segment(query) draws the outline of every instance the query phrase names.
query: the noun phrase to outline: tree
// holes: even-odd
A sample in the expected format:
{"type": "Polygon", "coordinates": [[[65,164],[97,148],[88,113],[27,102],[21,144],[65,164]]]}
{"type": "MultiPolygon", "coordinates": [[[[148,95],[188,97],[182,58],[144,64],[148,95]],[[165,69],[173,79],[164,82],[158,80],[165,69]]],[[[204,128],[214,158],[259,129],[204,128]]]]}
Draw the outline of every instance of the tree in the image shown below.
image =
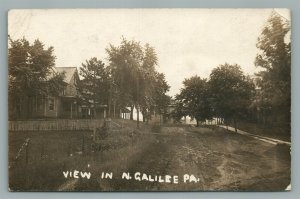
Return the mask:
{"type": "Polygon", "coordinates": [[[158,76],[155,67],[157,64],[157,56],[154,48],[147,44],[143,46],[138,42],[133,40],[129,41],[122,37],[121,45],[117,46],[110,45],[106,50],[107,54],[108,54],[109,66],[112,76],[113,85],[117,88],[118,91],[117,100],[121,108],[122,107],[131,107],[131,120],[134,106],[137,110],[137,127],[139,127],[139,111],[142,110],[144,116],[148,115],[151,107],[155,101],[154,92],[157,88],[158,76]]]}
{"type": "Polygon", "coordinates": [[[97,105],[104,105],[108,104],[110,90],[110,77],[109,70],[107,69],[102,61],[97,59],[98,58],[93,57],[81,65],[79,73],[82,78],[83,78],[80,82],[79,89],[82,96],[87,103],[91,102],[91,104],[93,108],[94,116],[95,118],[97,114],[96,111],[97,105]]]}
{"type": "Polygon", "coordinates": [[[63,86],[63,82],[64,74],[57,73],[53,68],[55,64],[55,57],[53,54],[54,48],[52,47],[45,48],[44,44],[40,41],[36,39],[31,45],[24,37],[23,39],[13,40],[9,37],[8,61],[9,73],[9,102],[10,116],[12,119],[21,117],[26,118],[30,117],[30,112],[29,108],[30,98],[38,96],[43,97],[49,95],[57,96],[63,86]]]}
{"type": "Polygon", "coordinates": [[[261,36],[258,38],[257,47],[260,51],[257,56],[254,64],[265,69],[257,74],[261,80],[259,83],[259,87],[261,88],[260,99],[257,104],[258,108],[265,111],[264,117],[268,116],[268,112],[273,115],[273,119],[280,118],[282,122],[290,122],[291,88],[291,45],[289,36],[290,30],[290,22],[274,11],[271,15],[262,31],[261,36]]]}
{"type": "Polygon", "coordinates": [[[210,93],[207,81],[206,79],[202,79],[198,76],[194,76],[192,77],[184,80],[183,82],[184,88],[182,89],[181,90],[180,94],[176,96],[176,100],[180,103],[178,103],[177,113],[182,113],[182,114],[181,118],[183,116],[189,115],[191,118],[196,120],[197,124],[198,127],[199,125],[199,121],[205,121],[206,119],[210,119],[212,115],[212,110],[210,102],[210,93]],[[185,111],[183,111],[183,106],[185,109],[185,111]]]}
{"type": "Polygon", "coordinates": [[[185,105],[183,101],[184,100],[178,93],[175,97],[175,108],[173,112],[172,113],[171,112],[172,116],[176,122],[180,122],[181,118],[187,116],[188,114],[187,106],[186,108],[185,105]]]}
{"type": "Polygon", "coordinates": [[[111,45],[106,49],[107,55],[108,53],[109,66],[112,76],[114,84],[118,89],[119,93],[118,100],[121,106],[131,106],[131,120],[132,118],[134,105],[136,105],[138,99],[137,92],[139,86],[138,84],[140,76],[139,75],[139,71],[140,65],[142,61],[142,54],[143,56],[142,48],[138,42],[132,41],[127,41],[124,37],[121,42],[120,46],[115,46],[111,45]]]}
{"type": "Polygon", "coordinates": [[[169,91],[170,87],[165,79],[165,75],[162,73],[160,73],[156,72],[155,76],[154,76],[152,92],[151,97],[152,95],[152,102],[148,108],[148,114],[153,112],[154,111],[158,113],[159,115],[163,117],[162,120],[164,121],[168,113],[168,110],[167,110],[169,103],[170,105],[171,97],[166,94],[169,91]]]}
{"type": "Polygon", "coordinates": [[[254,85],[250,77],[245,76],[242,71],[240,66],[236,65],[230,65],[226,63],[223,65],[221,65],[213,70],[210,75],[209,85],[212,96],[213,102],[213,107],[216,113],[227,121],[233,119],[236,132],[237,130],[236,126],[237,124],[237,118],[243,116],[247,112],[247,108],[250,106],[252,97],[254,93],[254,85]]]}

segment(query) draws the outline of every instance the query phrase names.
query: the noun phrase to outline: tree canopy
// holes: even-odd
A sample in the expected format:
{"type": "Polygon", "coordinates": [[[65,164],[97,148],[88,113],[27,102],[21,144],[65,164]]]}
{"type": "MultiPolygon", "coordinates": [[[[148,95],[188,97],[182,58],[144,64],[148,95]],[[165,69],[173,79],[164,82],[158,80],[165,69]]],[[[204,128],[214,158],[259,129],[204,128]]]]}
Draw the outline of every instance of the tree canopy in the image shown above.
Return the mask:
{"type": "Polygon", "coordinates": [[[90,105],[93,106],[94,110],[94,117],[97,113],[96,112],[96,106],[99,105],[108,105],[109,95],[110,75],[110,71],[106,68],[103,62],[95,57],[94,57],[81,64],[79,71],[79,75],[83,78],[80,82],[79,89],[84,101],[90,105]]]}
{"type": "Polygon", "coordinates": [[[125,107],[130,106],[132,111],[135,106],[138,114],[137,125],[139,125],[139,110],[143,111],[145,117],[156,102],[159,103],[169,88],[163,75],[158,73],[155,68],[157,65],[158,59],[154,48],[147,44],[143,46],[138,42],[133,40],[129,41],[123,38],[119,46],[110,45],[106,50],[107,54],[108,54],[109,66],[112,76],[113,86],[115,86],[118,91],[118,95],[116,97],[121,106],[125,107]]]}
{"type": "Polygon", "coordinates": [[[197,124],[197,126],[199,125],[199,121],[205,121],[206,119],[210,119],[212,115],[212,109],[210,99],[210,93],[208,83],[206,79],[202,79],[198,76],[192,76],[192,77],[184,80],[183,82],[184,88],[182,89],[181,90],[180,94],[176,96],[176,101],[180,102],[178,107],[177,110],[177,114],[182,114],[181,117],[184,116],[189,115],[191,118],[196,120],[197,124]]]}
{"type": "Polygon", "coordinates": [[[269,112],[273,112],[273,115],[282,115],[284,121],[290,121],[290,112],[291,90],[291,55],[290,30],[290,22],[275,12],[273,12],[262,31],[257,43],[257,47],[260,51],[257,56],[254,64],[265,69],[257,74],[260,78],[259,85],[261,88],[261,97],[257,104],[258,107],[263,110],[269,110],[269,112]]]}
{"type": "Polygon", "coordinates": [[[210,81],[209,79],[210,88],[214,105],[215,114],[223,118],[228,119],[232,119],[236,120],[236,118],[242,116],[250,105],[254,91],[254,86],[253,82],[250,77],[244,75],[239,65],[231,65],[226,63],[223,65],[221,65],[213,70],[210,75],[210,81]]]}
{"type": "MultiPolygon", "coordinates": [[[[53,54],[54,48],[52,47],[45,48],[44,44],[40,40],[35,40],[32,45],[25,38],[16,40],[9,39],[8,59],[9,77],[9,98],[10,106],[15,107],[23,106],[23,109],[27,109],[30,107],[24,104],[26,100],[27,102],[29,97],[38,95],[42,96],[51,95],[58,95],[63,85],[64,74],[60,74],[56,72],[53,68],[55,63],[55,57],[53,54]]],[[[13,117],[18,117],[15,108],[14,109],[13,117]]],[[[28,113],[28,109],[27,111],[23,111],[24,113],[28,113]]]]}

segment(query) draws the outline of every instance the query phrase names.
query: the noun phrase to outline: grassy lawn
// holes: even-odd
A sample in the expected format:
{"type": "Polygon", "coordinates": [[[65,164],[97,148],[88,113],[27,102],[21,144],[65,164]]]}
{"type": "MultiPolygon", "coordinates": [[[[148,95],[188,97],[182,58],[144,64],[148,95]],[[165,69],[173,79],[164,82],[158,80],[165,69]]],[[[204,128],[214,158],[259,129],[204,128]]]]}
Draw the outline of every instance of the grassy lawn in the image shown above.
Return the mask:
{"type": "MultiPolygon", "coordinates": [[[[265,136],[272,138],[279,139],[285,141],[291,141],[291,130],[290,126],[276,125],[278,126],[274,125],[273,127],[265,127],[261,124],[251,123],[252,122],[239,121],[237,124],[237,128],[244,131],[254,134],[258,135],[265,136]]],[[[230,125],[233,126],[233,124],[230,125]]]]}
{"type": "Polygon", "coordinates": [[[147,190],[156,191],[174,190],[178,191],[199,190],[207,191],[214,190],[259,190],[283,190],[290,183],[290,155],[288,147],[272,145],[244,136],[235,134],[217,127],[204,127],[174,126],[170,125],[160,127],[142,124],[139,130],[135,130],[135,123],[131,121],[118,120],[117,122],[122,125],[123,129],[111,133],[98,145],[93,144],[92,131],[74,132],[9,132],[9,160],[10,164],[9,175],[9,185],[11,190],[18,191],[128,191],[143,191],[147,190]],[[179,175],[179,184],[120,179],[123,172],[133,173],[138,172],[154,175],[179,175]],[[84,179],[64,178],[63,171],[72,171],[75,170],[91,172],[91,180],[84,179]],[[196,183],[183,183],[182,178],[183,174],[194,174],[200,181],[196,183]],[[15,159],[19,149],[27,138],[31,138],[26,152],[25,147],[19,159],[15,159]],[[113,172],[113,179],[104,179],[100,177],[103,172],[113,172]]]}
{"type": "MultiPolygon", "coordinates": [[[[123,125],[127,125],[120,131],[113,132],[99,144],[93,144],[93,131],[75,131],[71,132],[65,131],[59,132],[55,131],[35,132],[9,132],[9,160],[10,170],[9,174],[10,178],[9,183],[11,190],[18,191],[29,190],[34,191],[45,190],[56,190],[60,188],[60,185],[64,184],[66,180],[62,174],[62,171],[80,170],[91,171],[88,165],[92,165],[104,171],[112,169],[116,170],[122,170],[123,165],[130,161],[130,156],[134,156],[141,152],[151,141],[151,135],[141,135],[135,129],[135,124],[124,120],[123,125]],[[27,138],[31,138],[27,149],[24,147],[20,157],[16,161],[15,158],[19,150],[23,143],[27,138]],[[148,137],[140,140],[141,136],[148,137]]],[[[147,133],[149,129],[142,126],[141,131],[147,133]]]]}

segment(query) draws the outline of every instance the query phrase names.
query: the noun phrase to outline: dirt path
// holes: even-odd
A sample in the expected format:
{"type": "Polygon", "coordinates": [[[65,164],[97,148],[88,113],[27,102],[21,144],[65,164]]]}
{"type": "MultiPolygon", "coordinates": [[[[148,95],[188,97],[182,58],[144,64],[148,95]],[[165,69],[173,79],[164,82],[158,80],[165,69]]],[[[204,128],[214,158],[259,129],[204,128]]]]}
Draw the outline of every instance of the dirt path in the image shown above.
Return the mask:
{"type": "MultiPolygon", "coordinates": [[[[285,144],[289,146],[291,146],[291,143],[286,141],[284,141],[277,139],[267,137],[263,136],[255,135],[241,130],[237,129],[237,133],[242,134],[240,135],[245,135],[253,138],[259,140],[272,144],[276,145],[279,144],[285,144]]],[[[222,125],[218,125],[219,127],[227,129],[230,131],[235,132],[235,129],[233,127],[222,125]]]]}
{"type": "Polygon", "coordinates": [[[150,182],[144,181],[141,182],[133,180],[125,181],[121,179],[116,179],[113,184],[113,190],[129,190],[133,191],[150,190],[155,191],[164,190],[201,190],[205,191],[218,190],[222,191],[227,190],[235,191],[242,190],[265,190],[263,191],[284,190],[290,181],[290,158],[287,148],[275,146],[269,143],[265,143],[235,134],[227,135],[216,130],[212,130],[208,128],[167,127],[163,127],[160,134],[155,134],[155,141],[130,165],[128,169],[131,173],[138,172],[154,175],[178,175],[179,179],[179,184],[169,183],[150,182]],[[193,175],[200,180],[196,183],[183,183],[183,174],[193,175]]]}

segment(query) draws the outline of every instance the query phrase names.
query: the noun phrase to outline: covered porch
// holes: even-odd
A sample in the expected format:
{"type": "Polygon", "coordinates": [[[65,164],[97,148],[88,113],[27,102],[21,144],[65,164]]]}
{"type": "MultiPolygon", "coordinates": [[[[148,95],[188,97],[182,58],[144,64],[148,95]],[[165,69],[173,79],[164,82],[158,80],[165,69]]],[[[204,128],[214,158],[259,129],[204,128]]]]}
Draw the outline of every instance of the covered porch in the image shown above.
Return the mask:
{"type": "Polygon", "coordinates": [[[106,118],[107,116],[107,105],[102,105],[98,104],[97,103],[95,107],[94,104],[82,104],[81,109],[81,118],[92,119],[99,119],[106,118]]]}
{"type": "Polygon", "coordinates": [[[81,118],[81,112],[82,112],[79,100],[75,97],[61,97],[59,108],[59,117],[62,118],[71,118],[69,119],[77,118],[81,118]]]}

